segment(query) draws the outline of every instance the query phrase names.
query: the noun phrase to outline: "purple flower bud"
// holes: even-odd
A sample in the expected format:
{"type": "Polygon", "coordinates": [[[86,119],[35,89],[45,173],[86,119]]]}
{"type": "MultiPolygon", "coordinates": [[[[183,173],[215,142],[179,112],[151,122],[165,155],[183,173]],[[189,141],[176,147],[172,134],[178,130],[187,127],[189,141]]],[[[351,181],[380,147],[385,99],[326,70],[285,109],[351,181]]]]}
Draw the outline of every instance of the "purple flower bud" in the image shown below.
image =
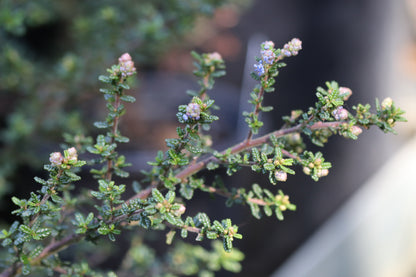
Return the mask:
{"type": "Polygon", "coordinates": [[[196,103],[189,103],[186,109],[186,116],[193,119],[198,120],[200,119],[200,115],[201,111],[200,106],[196,103]]]}

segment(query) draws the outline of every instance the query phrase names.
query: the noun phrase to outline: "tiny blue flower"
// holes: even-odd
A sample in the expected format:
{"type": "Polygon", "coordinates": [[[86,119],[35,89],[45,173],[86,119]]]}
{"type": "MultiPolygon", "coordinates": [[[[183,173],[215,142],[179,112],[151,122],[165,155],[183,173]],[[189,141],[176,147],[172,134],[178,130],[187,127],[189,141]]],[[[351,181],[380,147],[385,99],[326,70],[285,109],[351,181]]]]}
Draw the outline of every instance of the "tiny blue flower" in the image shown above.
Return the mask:
{"type": "Polygon", "coordinates": [[[184,121],[187,121],[188,119],[188,117],[185,113],[182,117],[184,121]]]}
{"type": "Polygon", "coordinates": [[[262,46],[264,50],[270,50],[274,48],[274,43],[271,41],[266,41],[262,43],[262,46]]]}
{"type": "Polygon", "coordinates": [[[255,69],[254,71],[260,78],[265,72],[265,70],[263,65],[260,61],[258,64],[254,64],[255,69]]]}
{"type": "Polygon", "coordinates": [[[262,58],[265,63],[269,64],[273,64],[274,61],[276,57],[275,53],[271,50],[265,50],[261,51],[262,58]]]}

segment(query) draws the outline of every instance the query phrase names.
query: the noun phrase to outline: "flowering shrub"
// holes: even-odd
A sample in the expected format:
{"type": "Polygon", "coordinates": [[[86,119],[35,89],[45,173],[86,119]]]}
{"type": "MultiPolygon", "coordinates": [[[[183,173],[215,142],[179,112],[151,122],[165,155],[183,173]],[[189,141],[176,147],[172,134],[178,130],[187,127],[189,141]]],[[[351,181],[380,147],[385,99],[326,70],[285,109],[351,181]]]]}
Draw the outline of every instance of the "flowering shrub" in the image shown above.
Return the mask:
{"type": "MultiPolygon", "coordinates": [[[[275,78],[285,65],[282,60],[297,55],[301,48],[301,40],[294,39],[279,49],[271,41],[263,42],[252,76],[258,83],[251,93],[252,110],[244,113],[250,131],[239,143],[220,151],[211,148],[212,143],[207,133],[212,123],[219,119],[215,114],[214,101],[209,94],[217,78],[225,74],[223,61],[218,53],[204,54],[191,53],[196,60],[195,75],[200,78],[200,90],[191,92],[192,98],[188,104],[180,105],[176,115],[180,124],[176,129],[177,137],[166,139],[167,150],[158,152],[149,170],[143,172],[145,178],[131,185],[136,194],[130,196],[125,193],[127,185],[119,183],[119,178],[129,177],[126,167],[132,166],[116,151],[120,143],[129,143],[129,138],[122,135],[119,129],[120,119],[126,111],[125,103],[135,102],[135,97],[126,93],[130,89],[129,81],[137,71],[129,53],[123,54],[119,59],[119,63],[107,70],[108,74],[98,79],[106,85],[101,90],[107,103],[108,116],[94,125],[102,131],[93,143],[89,140],[80,141],[76,146],[50,155],[50,163],[44,167],[50,176],[46,179],[36,177],[35,181],[42,186],[26,199],[12,198],[13,203],[18,207],[12,212],[19,218],[0,234],[4,250],[1,276],[59,274],[63,276],[101,276],[105,274],[91,268],[84,257],[99,251],[86,248],[85,243],[92,242],[98,245],[93,248],[105,250],[105,238],[114,243],[121,233],[130,232],[134,234],[128,254],[116,271],[121,276],[170,276],[198,274],[202,276],[212,276],[214,272],[222,268],[234,272],[240,271],[243,254],[233,246],[244,236],[230,218],[211,218],[202,211],[190,215],[186,208],[196,190],[220,195],[225,198],[227,206],[238,205],[248,206],[254,218],[274,215],[279,220],[283,220],[285,211],[294,211],[296,207],[282,190],[274,190],[278,183],[284,182],[300,168],[315,181],[329,174],[331,163],[325,160],[321,152],[313,152],[307,149],[304,138],[319,146],[323,146],[333,134],[356,140],[361,131],[375,125],[387,133],[392,131],[396,122],[405,121],[402,110],[389,98],[382,101],[381,106],[376,100],[376,109],[372,113],[370,105],[357,104],[349,111],[343,107],[352,91],[333,82],[326,82],[326,88],[319,87],[316,92],[317,102],[306,111],[296,110],[283,118],[285,123],[280,129],[256,137],[264,123],[259,118],[260,113],[272,111],[273,107],[263,105],[264,95],[274,91],[275,78]],[[249,190],[242,188],[229,188],[217,179],[209,184],[200,172],[205,169],[213,171],[221,167],[226,168],[227,174],[231,175],[248,166],[256,174],[265,174],[273,186],[254,183],[249,190]],[[143,240],[144,234],[157,230],[166,232],[166,244],[172,244],[177,233],[185,241],[175,243],[171,251],[167,252],[165,257],[157,259],[154,251],[143,240]],[[80,168],[88,164],[90,172],[97,180],[96,189],[80,192],[75,189],[80,181],[80,168]],[[213,240],[211,250],[185,243],[190,236],[198,241],[213,240]],[[72,253],[79,253],[79,257],[65,258],[64,253],[70,245],[72,253]],[[81,159],[85,150],[95,157],[87,162],[81,159]]],[[[106,276],[116,276],[116,272],[108,272],[106,276]]]]}

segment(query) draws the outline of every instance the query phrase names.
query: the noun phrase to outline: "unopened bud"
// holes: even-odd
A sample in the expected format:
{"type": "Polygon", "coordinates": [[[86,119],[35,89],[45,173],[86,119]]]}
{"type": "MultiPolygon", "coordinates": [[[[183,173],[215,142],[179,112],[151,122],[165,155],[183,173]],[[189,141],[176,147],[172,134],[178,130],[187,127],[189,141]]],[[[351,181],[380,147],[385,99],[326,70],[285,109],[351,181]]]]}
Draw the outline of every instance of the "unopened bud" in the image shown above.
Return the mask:
{"type": "Polygon", "coordinates": [[[124,63],[128,61],[131,61],[132,59],[129,53],[125,53],[118,59],[119,61],[119,63],[124,63]]]}
{"type": "Polygon", "coordinates": [[[327,176],[329,172],[329,170],[327,169],[321,169],[317,171],[317,175],[319,178],[322,177],[327,176]]]}
{"type": "Polygon", "coordinates": [[[360,135],[362,133],[362,129],[360,127],[353,125],[355,126],[352,126],[350,130],[352,131],[350,132],[356,136],[360,135]]]}
{"type": "Polygon", "coordinates": [[[206,63],[217,62],[222,62],[223,60],[221,55],[217,52],[215,52],[207,54],[206,59],[205,57],[205,61],[206,63]]]}
{"type": "Polygon", "coordinates": [[[271,41],[266,41],[262,43],[262,48],[265,50],[270,50],[274,48],[274,43],[271,41]]]}
{"type": "Polygon", "coordinates": [[[282,50],[283,55],[287,57],[294,56],[298,54],[298,50],[299,52],[302,48],[302,43],[299,39],[295,38],[289,42],[285,44],[282,50]]]}
{"type": "Polygon", "coordinates": [[[134,62],[133,62],[131,57],[130,54],[126,53],[125,53],[118,59],[120,68],[119,71],[123,77],[129,76],[133,75],[136,71],[136,69],[134,66],[134,62]]]}
{"type": "Polygon", "coordinates": [[[64,158],[63,157],[61,153],[59,152],[54,152],[50,154],[50,156],[49,161],[50,161],[52,165],[56,166],[60,166],[61,165],[64,158]]]}
{"type": "Polygon", "coordinates": [[[274,175],[277,181],[285,182],[287,179],[287,173],[281,170],[276,170],[274,175]]]}
{"type": "Polygon", "coordinates": [[[174,215],[178,217],[185,213],[186,209],[186,207],[182,204],[180,204],[180,208],[176,210],[173,211],[174,215]]]}
{"type": "Polygon", "coordinates": [[[346,120],[348,117],[348,111],[341,106],[338,106],[332,113],[333,117],[334,115],[335,120],[339,121],[342,120],[346,120]]]}
{"type": "Polygon", "coordinates": [[[78,156],[77,151],[75,147],[72,147],[66,150],[67,152],[67,162],[71,162],[73,163],[77,161],[78,156]]]}
{"type": "Polygon", "coordinates": [[[386,98],[382,101],[381,106],[383,110],[388,109],[390,108],[393,103],[393,100],[389,97],[386,98]]]}
{"type": "Polygon", "coordinates": [[[303,171],[306,175],[310,175],[311,172],[311,168],[309,167],[303,167],[303,171]]]}
{"type": "Polygon", "coordinates": [[[345,101],[349,99],[349,98],[352,94],[352,90],[350,88],[344,87],[339,87],[339,93],[342,98],[343,96],[343,100],[345,101]]]}

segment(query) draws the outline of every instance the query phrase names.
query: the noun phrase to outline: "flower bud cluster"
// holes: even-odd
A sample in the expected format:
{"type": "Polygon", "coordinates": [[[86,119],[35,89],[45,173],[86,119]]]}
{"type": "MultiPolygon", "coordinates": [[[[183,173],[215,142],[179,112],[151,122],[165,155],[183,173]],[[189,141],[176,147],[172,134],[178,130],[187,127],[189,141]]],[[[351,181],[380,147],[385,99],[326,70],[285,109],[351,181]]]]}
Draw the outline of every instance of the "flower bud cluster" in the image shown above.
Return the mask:
{"type": "Polygon", "coordinates": [[[362,129],[360,127],[353,125],[355,126],[352,126],[350,130],[352,133],[353,134],[356,136],[360,135],[362,133],[362,129]]]}
{"type": "Polygon", "coordinates": [[[206,54],[204,61],[207,65],[208,64],[216,63],[221,62],[219,63],[223,62],[222,56],[217,52],[212,52],[214,53],[210,53],[206,54]]]}
{"type": "Polygon", "coordinates": [[[62,163],[64,159],[63,155],[59,152],[54,152],[50,154],[50,156],[49,160],[52,165],[56,166],[60,166],[62,163]]]}
{"type": "Polygon", "coordinates": [[[322,166],[323,160],[320,158],[318,158],[311,162],[306,166],[303,167],[303,172],[307,175],[311,175],[313,170],[315,170],[316,176],[319,178],[326,176],[329,174],[329,170],[327,168],[323,168],[322,166]]]}
{"type": "Polygon", "coordinates": [[[261,58],[256,65],[255,63],[254,65],[254,69],[255,67],[254,73],[258,76],[260,77],[265,74],[265,65],[272,65],[276,59],[276,55],[274,51],[274,43],[271,41],[266,41],[261,44],[261,58]]]}
{"type": "Polygon", "coordinates": [[[272,65],[275,60],[276,56],[275,52],[274,51],[274,43],[271,41],[266,41],[261,44],[261,55],[262,61],[267,64],[272,65]]]}
{"type": "Polygon", "coordinates": [[[134,66],[134,62],[133,62],[131,57],[130,54],[126,53],[125,53],[118,59],[119,63],[119,71],[121,74],[123,78],[133,75],[136,71],[136,69],[134,66]]]}
{"type": "Polygon", "coordinates": [[[391,108],[391,107],[393,103],[393,102],[392,98],[388,97],[384,99],[381,104],[381,107],[383,110],[391,108]]]}
{"type": "Polygon", "coordinates": [[[348,119],[348,111],[344,108],[341,106],[340,106],[333,110],[332,114],[337,121],[344,120],[348,119]]]}
{"type": "Polygon", "coordinates": [[[201,109],[199,105],[200,104],[194,103],[189,103],[186,109],[186,114],[183,115],[183,119],[186,121],[190,119],[197,120],[201,119],[200,118],[201,109]]]}
{"type": "Polygon", "coordinates": [[[71,147],[64,151],[65,155],[64,157],[60,152],[54,152],[50,154],[50,156],[49,160],[52,165],[58,167],[62,165],[70,165],[75,164],[78,160],[78,156],[77,151],[75,147],[71,147]]]}
{"type": "Polygon", "coordinates": [[[282,52],[283,56],[288,57],[297,55],[298,53],[302,48],[302,43],[299,39],[295,38],[289,42],[285,44],[282,50],[282,52]]]}
{"type": "Polygon", "coordinates": [[[288,207],[291,204],[289,200],[289,196],[287,195],[282,195],[278,194],[280,195],[276,195],[276,198],[275,196],[276,201],[280,203],[279,208],[281,211],[285,211],[288,207]]]}

